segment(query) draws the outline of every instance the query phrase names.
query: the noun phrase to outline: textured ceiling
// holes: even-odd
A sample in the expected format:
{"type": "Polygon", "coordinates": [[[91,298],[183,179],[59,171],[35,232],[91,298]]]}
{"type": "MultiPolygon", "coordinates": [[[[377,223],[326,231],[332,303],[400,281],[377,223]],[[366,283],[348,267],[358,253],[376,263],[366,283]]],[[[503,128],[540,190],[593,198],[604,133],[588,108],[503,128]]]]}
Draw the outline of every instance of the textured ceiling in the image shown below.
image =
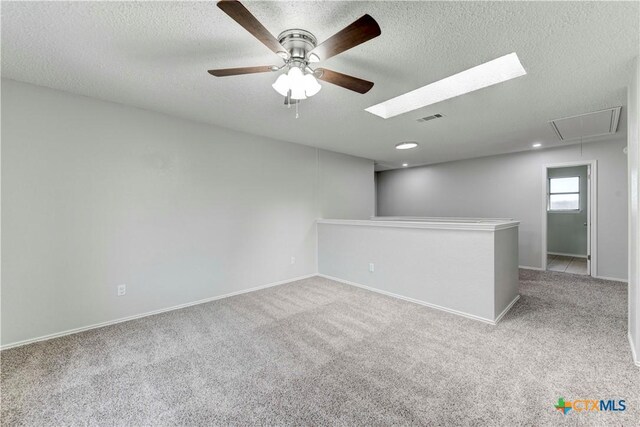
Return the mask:
{"type": "MultiPolygon", "coordinates": [[[[373,159],[391,168],[407,161],[411,166],[529,149],[536,140],[547,146],[560,145],[547,120],[626,104],[626,89],[631,63],[639,48],[639,4],[635,2],[245,2],[246,7],[275,35],[286,28],[304,28],[322,41],[367,12],[381,24],[382,36],[326,61],[322,66],[376,82],[369,94],[361,95],[324,83],[320,93],[300,105],[300,119],[284,107],[282,99],[270,86],[277,76],[271,73],[214,79],[206,71],[211,68],[279,64],[279,58],[216,7],[215,2],[2,2],[2,76],[288,141],[310,145],[373,159]],[[386,120],[365,112],[364,108],[510,52],[516,52],[529,75],[386,120]],[[392,148],[403,139],[419,141],[419,149],[402,152],[392,148]],[[439,112],[446,117],[420,124],[415,119],[439,112]]],[[[618,133],[625,131],[624,109],[618,133]]]]}

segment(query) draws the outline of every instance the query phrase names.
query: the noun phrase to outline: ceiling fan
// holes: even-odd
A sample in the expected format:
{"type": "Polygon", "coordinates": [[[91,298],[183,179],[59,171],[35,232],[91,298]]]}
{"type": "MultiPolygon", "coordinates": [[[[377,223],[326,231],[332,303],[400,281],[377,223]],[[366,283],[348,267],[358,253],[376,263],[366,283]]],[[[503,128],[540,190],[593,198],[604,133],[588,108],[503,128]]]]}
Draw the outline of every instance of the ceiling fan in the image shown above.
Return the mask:
{"type": "Polygon", "coordinates": [[[272,86],[279,93],[285,97],[285,104],[291,105],[316,94],[322,88],[315,78],[363,94],[367,92],[374,86],[372,82],[323,68],[314,68],[310,65],[330,58],[376,37],[381,34],[380,27],[372,17],[366,14],[319,45],[314,35],[308,31],[300,29],[288,29],[279,34],[277,40],[238,0],[222,0],[217,3],[218,7],[285,61],[283,65],[259,66],[208,70],[211,75],[219,77],[268,72],[277,72],[284,69],[285,73],[281,74],[272,86]]]}

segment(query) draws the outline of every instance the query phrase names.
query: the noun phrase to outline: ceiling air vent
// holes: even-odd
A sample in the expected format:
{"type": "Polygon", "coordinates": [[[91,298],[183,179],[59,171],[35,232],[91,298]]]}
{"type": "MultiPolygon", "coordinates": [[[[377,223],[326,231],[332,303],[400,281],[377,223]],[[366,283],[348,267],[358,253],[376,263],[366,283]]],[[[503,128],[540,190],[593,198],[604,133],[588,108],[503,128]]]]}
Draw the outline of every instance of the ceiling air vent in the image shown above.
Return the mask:
{"type": "Polygon", "coordinates": [[[591,137],[614,134],[617,130],[621,107],[615,107],[609,109],[553,120],[549,122],[552,128],[561,141],[568,141],[587,137],[591,137]]]}
{"type": "Polygon", "coordinates": [[[417,119],[418,122],[424,122],[440,118],[444,117],[443,116],[442,114],[433,114],[435,115],[428,116],[421,118],[417,119]]]}

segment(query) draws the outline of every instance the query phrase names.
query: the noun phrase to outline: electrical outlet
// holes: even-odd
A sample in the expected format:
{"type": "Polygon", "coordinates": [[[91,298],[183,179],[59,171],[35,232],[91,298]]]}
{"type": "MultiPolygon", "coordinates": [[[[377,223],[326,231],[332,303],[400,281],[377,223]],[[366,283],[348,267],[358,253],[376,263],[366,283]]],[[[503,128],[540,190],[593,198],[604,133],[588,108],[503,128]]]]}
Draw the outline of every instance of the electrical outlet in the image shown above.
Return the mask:
{"type": "Polygon", "coordinates": [[[120,284],[122,285],[118,285],[117,290],[117,296],[124,296],[126,293],[126,284],[120,284]]]}
{"type": "Polygon", "coordinates": [[[374,272],[375,268],[374,263],[369,263],[369,270],[370,272],[374,272]]]}
{"type": "Polygon", "coordinates": [[[292,256],[291,259],[291,263],[292,265],[295,264],[296,260],[296,258],[292,256]]]}

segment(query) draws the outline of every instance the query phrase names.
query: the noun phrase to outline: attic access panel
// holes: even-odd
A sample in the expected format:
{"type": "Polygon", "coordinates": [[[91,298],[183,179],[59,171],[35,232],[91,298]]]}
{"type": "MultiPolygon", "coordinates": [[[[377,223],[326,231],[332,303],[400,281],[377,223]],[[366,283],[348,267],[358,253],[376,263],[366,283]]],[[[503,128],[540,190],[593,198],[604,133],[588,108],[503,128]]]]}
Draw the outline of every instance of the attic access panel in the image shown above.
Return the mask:
{"type": "Polygon", "coordinates": [[[614,134],[617,130],[621,107],[615,107],[609,109],[553,120],[549,122],[551,126],[561,141],[573,140],[582,138],[606,135],[614,134]]]}

